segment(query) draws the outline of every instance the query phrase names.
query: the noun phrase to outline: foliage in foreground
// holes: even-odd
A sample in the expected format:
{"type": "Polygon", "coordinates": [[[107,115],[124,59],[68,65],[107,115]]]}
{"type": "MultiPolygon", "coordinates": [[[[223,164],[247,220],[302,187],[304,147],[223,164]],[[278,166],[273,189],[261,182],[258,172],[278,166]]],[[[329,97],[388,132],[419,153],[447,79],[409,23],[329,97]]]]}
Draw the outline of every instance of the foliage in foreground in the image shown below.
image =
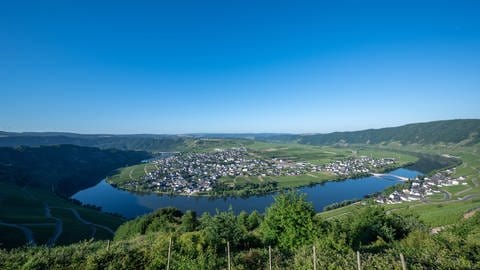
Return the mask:
{"type": "Polygon", "coordinates": [[[480,269],[480,213],[435,235],[431,235],[424,225],[414,216],[403,216],[392,213],[386,213],[382,207],[371,206],[361,210],[351,217],[334,221],[322,220],[315,216],[310,203],[306,202],[303,196],[296,193],[287,193],[278,196],[263,218],[257,211],[250,214],[243,212],[236,216],[232,211],[220,212],[215,215],[204,214],[199,218],[192,212],[182,213],[176,209],[167,208],[125,223],[118,230],[114,241],[109,244],[104,241],[90,241],[52,248],[40,247],[19,249],[8,251],[0,251],[0,269],[165,269],[170,238],[173,244],[170,269],[224,269],[227,265],[226,244],[230,245],[233,269],[266,269],[268,264],[268,245],[272,246],[272,263],[274,269],[313,269],[312,249],[314,244],[317,252],[317,269],[354,269],[356,265],[356,251],[360,251],[363,269],[401,269],[399,254],[404,254],[409,269],[480,269]]]}

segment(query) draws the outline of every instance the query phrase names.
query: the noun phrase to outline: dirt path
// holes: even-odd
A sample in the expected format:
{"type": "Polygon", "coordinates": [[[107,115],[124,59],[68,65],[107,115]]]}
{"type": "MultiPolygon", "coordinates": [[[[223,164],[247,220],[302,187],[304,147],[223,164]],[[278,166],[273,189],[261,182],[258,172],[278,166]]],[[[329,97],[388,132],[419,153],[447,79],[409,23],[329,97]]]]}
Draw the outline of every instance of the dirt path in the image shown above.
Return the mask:
{"type": "Polygon", "coordinates": [[[133,171],[133,168],[132,168],[129,173],[129,178],[132,180],[136,180],[134,179],[133,179],[132,175],[133,171]]]}
{"type": "Polygon", "coordinates": [[[480,210],[480,207],[478,207],[464,214],[463,217],[465,219],[471,218],[474,214],[480,210]]]}
{"type": "Polygon", "coordinates": [[[0,225],[16,228],[22,231],[22,232],[25,236],[26,241],[27,245],[37,246],[36,245],[33,235],[33,232],[28,228],[24,226],[10,223],[7,223],[0,221],[0,225]]]}
{"type": "Polygon", "coordinates": [[[432,228],[430,233],[432,234],[436,234],[440,232],[444,229],[445,229],[445,226],[439,226],[441,227],[436,227],[432,228]]]}
{"type": "Polygon", "coordinates": [[[147,170],[147,166],[150,164],[146,163],[148,164],[145,164],[144,169],[145,176],[146,175],[148,174],[147,170]]]}

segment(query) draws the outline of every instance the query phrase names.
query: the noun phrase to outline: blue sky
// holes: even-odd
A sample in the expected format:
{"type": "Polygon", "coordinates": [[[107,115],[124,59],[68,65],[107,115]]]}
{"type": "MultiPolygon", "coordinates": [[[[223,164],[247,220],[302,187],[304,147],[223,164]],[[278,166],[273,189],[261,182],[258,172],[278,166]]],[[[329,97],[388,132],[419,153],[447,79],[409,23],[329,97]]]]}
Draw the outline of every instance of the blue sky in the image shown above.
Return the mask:
{"type": "Polygon", "coordinates": [[[0,6],[0,130],[15,131],[67,131],[85,133],[181,133],[204,132],[289,132],[302,133],[353,130],[400,125],[406,123],[458,118],[480,118],[480,4],[475,1],[131,1],[3,1],[0,6]]]}

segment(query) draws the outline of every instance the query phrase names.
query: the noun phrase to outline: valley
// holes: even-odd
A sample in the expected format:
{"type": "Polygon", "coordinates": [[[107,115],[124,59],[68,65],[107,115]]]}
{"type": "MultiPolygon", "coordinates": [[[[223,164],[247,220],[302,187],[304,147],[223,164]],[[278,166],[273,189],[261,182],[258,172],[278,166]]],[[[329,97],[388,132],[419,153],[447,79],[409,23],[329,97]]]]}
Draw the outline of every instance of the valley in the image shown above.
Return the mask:
{"type": "MultiPolygon", "coordinates": [[[[439,141],[433,144],[403,143],[394,140],[378,144],[344,143],[329,145],[313,145],[301,143],[305,138],[290,137],[289,141],[259,140],[240,138],[216,138],[212,136],[183,139],[187,144],[158,151],[131,151],[85,147],[71,145],[6,148],[0,149],[0,243],[0,259],[8,265],[27,265],[22,252],[31,252],[35,262],[40,264],[42,256],[51,264],[57,255],[44,255],[51,251],[55,254],[76,254],[89,260],[72,262],[75,266],[97,265],[95,258],[117,254],[130,267],[165,266],[165,243],[171,237],[176,244],[174,264],[181,267],[184,256],[212,256],[208,261],[217,267],[223,265],[218,259],[223,253],[221,246],[228,242],[240,256],[249,256],[248,250],[256,250],[255,258],[260,259],[266,242],[272,244],[276,253],[286,257],[274,259],[284,267],[302,257],[302,248],[309,243],[322,246],[326,252],[333,252],[318,237],[331,237],[331,233],[346,235],[345,243],[339,245],[348,253],[358,249],[368,257],[364,263],[378,266],[375,257],[393,261],[388,252],[404,252],[411,265],[433,265],[418,256],[417,249],[407,250],[409,238],[421,236],[426,245],[444,245],[438,239],[467,230],[474,236],[476,228],[472,224],[478,217],[480,206],[480,145],[471,141],[472,135],[467,135],[469,141],[447,142],[439,141]],[[282,213],[297,203],[303,205],[300,220],[311,222],[308,232],[295,238],[275,238],[267,228],[282,213]],[[391,229],[371,232],[374,236],[356,238],[352,230],[362,230],[361,220],[373,229],[381,223],[391,229]],[[144,254],[139,249],[152,245],[155,240],[157,255],[144,254]],[[188,183],[204,183],[208,179],[212,181],[202,190],[194,191],[202,185],[188,183]],[[292,200],[282,206],[278,206],[281,200],[292,200]],[[143,258],[145,264],[137,262],[135,258],[143,258]],[[136,255],[132,257],[124,253],[133,251],[136,255]],[[287,256],[285,248],[295,253],[287,256]],[[201,250],[190,250],[196,244],[201,250]],[[395,230],[397,234],[392,235],[387,230],[395,230]],[[245,221],[251,217],[252,225],[245,221]]],[[[245,257],[235,257],[235,265],[252,265],[245,257]]],[[[462,257],[463,262],[471,266],[471,258],[462,257]]],[[[452,247],[441,246],[447,252],[456,252],[452,247]]],[[[58,268],[71,263],[56,261],[58,268]]],[[[339,263],[329,259],[325,257],[322,262],[339,263]]],[[[476,245],[467,238],[467,246],[476,245]]],[[[290,218],[294,211],[283,218],[290,218]]],[[[276,225],[287,226],[284,222],[276,225]]]]}

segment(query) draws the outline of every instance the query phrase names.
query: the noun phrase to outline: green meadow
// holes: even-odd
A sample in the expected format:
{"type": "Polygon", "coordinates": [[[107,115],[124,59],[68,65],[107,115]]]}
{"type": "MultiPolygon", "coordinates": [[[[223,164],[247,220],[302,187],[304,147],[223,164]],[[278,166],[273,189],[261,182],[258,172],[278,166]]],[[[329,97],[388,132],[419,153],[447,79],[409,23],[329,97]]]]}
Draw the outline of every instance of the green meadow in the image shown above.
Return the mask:
{"type": "MultiPolygon", "coordinates": [[[[31,230],[34,240],[37,245],[45,245],[48,241],[55,233],[56,218],[60,219],[62,223],[62,231],[55,245],[63,245],[90,239],[108,239],[112,237],[112,234],[100,228],[96,228],[96,233],[92,236],[92,226],[86,225],[75,217],[70,209],[75,209],[83,219],[96,224],[108,227],[115,231],[117,227],[126,220],[119,217],[110,215],[97,210],[80,206],[68,200],[59,197],[49,191],[31,188],[24,189],[12,184],[0,182],[0,221],[5,223],[23,226],[31,230]],[[53,218],[46,217],[45,203],[50,209],[53,218]]],[[[0,241],[3,247],[11,247],[18,246],[25,242],[25,236],[20,229],[0,225],[2,230],[2,234],[0,234],[0,241]]]]}

